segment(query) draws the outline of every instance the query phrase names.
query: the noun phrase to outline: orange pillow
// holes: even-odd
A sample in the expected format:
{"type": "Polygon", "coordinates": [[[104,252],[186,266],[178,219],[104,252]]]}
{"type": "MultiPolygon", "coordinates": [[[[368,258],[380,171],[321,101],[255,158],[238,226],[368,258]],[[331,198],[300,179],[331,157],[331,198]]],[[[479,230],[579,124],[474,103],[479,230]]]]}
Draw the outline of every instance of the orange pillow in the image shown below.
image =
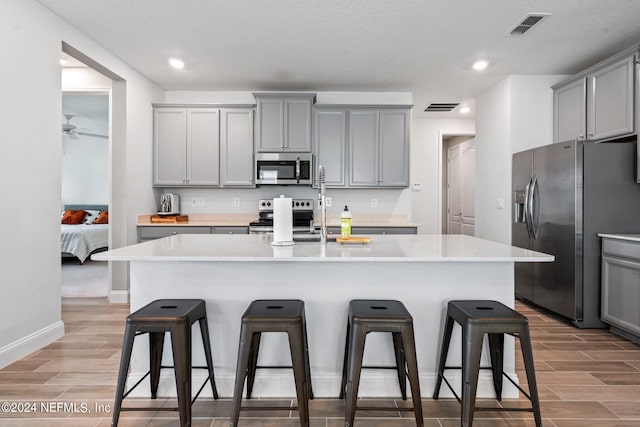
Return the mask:
{"type": "Polygon", "coordinates": [[[108,224],[108,211],[101,211],[93,222],[93,224],[108,224]]]}
{"type": "Polygon", "coordinates": [[[83,210],[66,210],[63,214],[61,221],[62,224],[80,224],[83,222],[87,212],[83,210]]]}

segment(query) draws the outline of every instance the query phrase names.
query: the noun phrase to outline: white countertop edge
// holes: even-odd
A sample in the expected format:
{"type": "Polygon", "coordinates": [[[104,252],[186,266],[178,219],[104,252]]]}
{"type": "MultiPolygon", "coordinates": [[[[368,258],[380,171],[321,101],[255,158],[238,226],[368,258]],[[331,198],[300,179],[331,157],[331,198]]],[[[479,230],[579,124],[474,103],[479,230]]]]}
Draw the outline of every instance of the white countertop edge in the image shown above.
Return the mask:
{"type": "Polygon", "coordinates": [[[140,261],[151,262],[353,262],[459,262],[550,262],[554,261],[554,257],[550,256],[542,257],[538,256],[534,257],[417,257],[302,257],[290,257],[286,258],[270,257],[218,257],[196,256],[161,256],[157,255],[147,256],[107,256],[101,257],[100,254],[93,254],[90,259],[97,261],[127,261],[136,262],[140,261]]]}
{"type": "Polygon", "coordinates": [[[621,240],[640,242],[640,234],[611,234],[599,233],[598,236],[603,238],[607,238],[621,240]]]}

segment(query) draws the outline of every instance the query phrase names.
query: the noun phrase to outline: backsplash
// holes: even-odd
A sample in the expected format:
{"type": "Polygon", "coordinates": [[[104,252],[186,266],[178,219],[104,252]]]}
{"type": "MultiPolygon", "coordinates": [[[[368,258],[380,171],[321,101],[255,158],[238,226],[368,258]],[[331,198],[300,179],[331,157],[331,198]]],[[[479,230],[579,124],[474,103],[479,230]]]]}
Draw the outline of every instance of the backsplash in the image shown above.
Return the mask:
{"type": "MultiPolygon", "coordinates": [[[[171,192],[180,195],[180,212],[184,214],[195,213],[212,213],[237,214],[257,213],[258,200],[278,197],[283,194],[287,197],[313,199],[317,204],[318,190],[310,187],[294,186],[265,186],[247,189],[170,188],[156,189],[158,195],[163,192],[171,192]]],[[[411,192],[407,189],[327,189],[326,196],[331,199],[331,206],[327,206],[327,213],[332,214],[338,214],[347,204],[354,217],[359,213],[367,214],[400,215],[410,216],[411,211],[411,192]]]]}

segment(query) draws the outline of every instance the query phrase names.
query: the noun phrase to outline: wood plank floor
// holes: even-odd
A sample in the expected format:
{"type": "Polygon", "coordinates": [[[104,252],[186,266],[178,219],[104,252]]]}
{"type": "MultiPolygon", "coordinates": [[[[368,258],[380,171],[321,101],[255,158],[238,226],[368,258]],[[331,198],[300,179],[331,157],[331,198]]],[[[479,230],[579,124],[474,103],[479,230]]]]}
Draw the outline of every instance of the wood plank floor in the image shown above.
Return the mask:
{"type": "MultiPolygon", "coordinates": [[[[108,408],[113,402],[125,318],[129,311],[128,305],[110,305],[103,299],[64,299],[61,313],[67,330],[64,338],[0,371],[0,402],[5,402],[0,413],[0,426],[36,426],[105,427],[110,425],[111,414],[108,408]],[[36,412],[24,412],[32,408],[34,403],[36,412]]],[[[544,427],[619,427],[640,425],[640,346],[602,330],[579,330],[519,302],[516,308],[530,319],[544,427]]],[[[227,399],[217,400],[200,399],[194,406],[193,426],[228,427],[231,402],[227,399]]],[[[460,425],[458,402],[450,399],[424,399],[425,427],[452,427],[460,425]]],[[[332,399],[315,399],[310,404],[311,427],[343,427],[344,402],[332,399]]],[[[357,413],[356,427],[395,427],[416,426],[411,412],[361,411],[357,413]]],[[[534,426],[531,413],[480,412],[475,415],[474,427],[523,427],[534,426]]],[[[284,411],[267,413],[255,411],[242,413],[240,427],[272,426],[299,426],[297,411],[284,411]]],[[[120,426],[179,426],[176,412],[126,412],[121,415],[120,426]]],[[[528,401],[512,399],[501,402],[484,402],[498,406],[525,406],[528,401]]],[[[175,406],[175,400],[158,399],[144,402],[162,406],[175,406]]],[[[401,401],[376,400],[372,404],[407,404],[401,401]]]]}

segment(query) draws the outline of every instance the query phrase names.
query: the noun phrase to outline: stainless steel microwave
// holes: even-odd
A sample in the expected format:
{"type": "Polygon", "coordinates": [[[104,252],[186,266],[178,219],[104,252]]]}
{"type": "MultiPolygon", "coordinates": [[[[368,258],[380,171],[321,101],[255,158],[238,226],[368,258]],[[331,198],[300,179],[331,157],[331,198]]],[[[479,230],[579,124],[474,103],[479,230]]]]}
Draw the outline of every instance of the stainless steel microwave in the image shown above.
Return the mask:
{"type": "Polygon", "coordinates": [[[312,155],[309,153],[301,153],[288,152],[284,153],[256,153],[256,184],[261,185],[312,185],[312,155]]]}

